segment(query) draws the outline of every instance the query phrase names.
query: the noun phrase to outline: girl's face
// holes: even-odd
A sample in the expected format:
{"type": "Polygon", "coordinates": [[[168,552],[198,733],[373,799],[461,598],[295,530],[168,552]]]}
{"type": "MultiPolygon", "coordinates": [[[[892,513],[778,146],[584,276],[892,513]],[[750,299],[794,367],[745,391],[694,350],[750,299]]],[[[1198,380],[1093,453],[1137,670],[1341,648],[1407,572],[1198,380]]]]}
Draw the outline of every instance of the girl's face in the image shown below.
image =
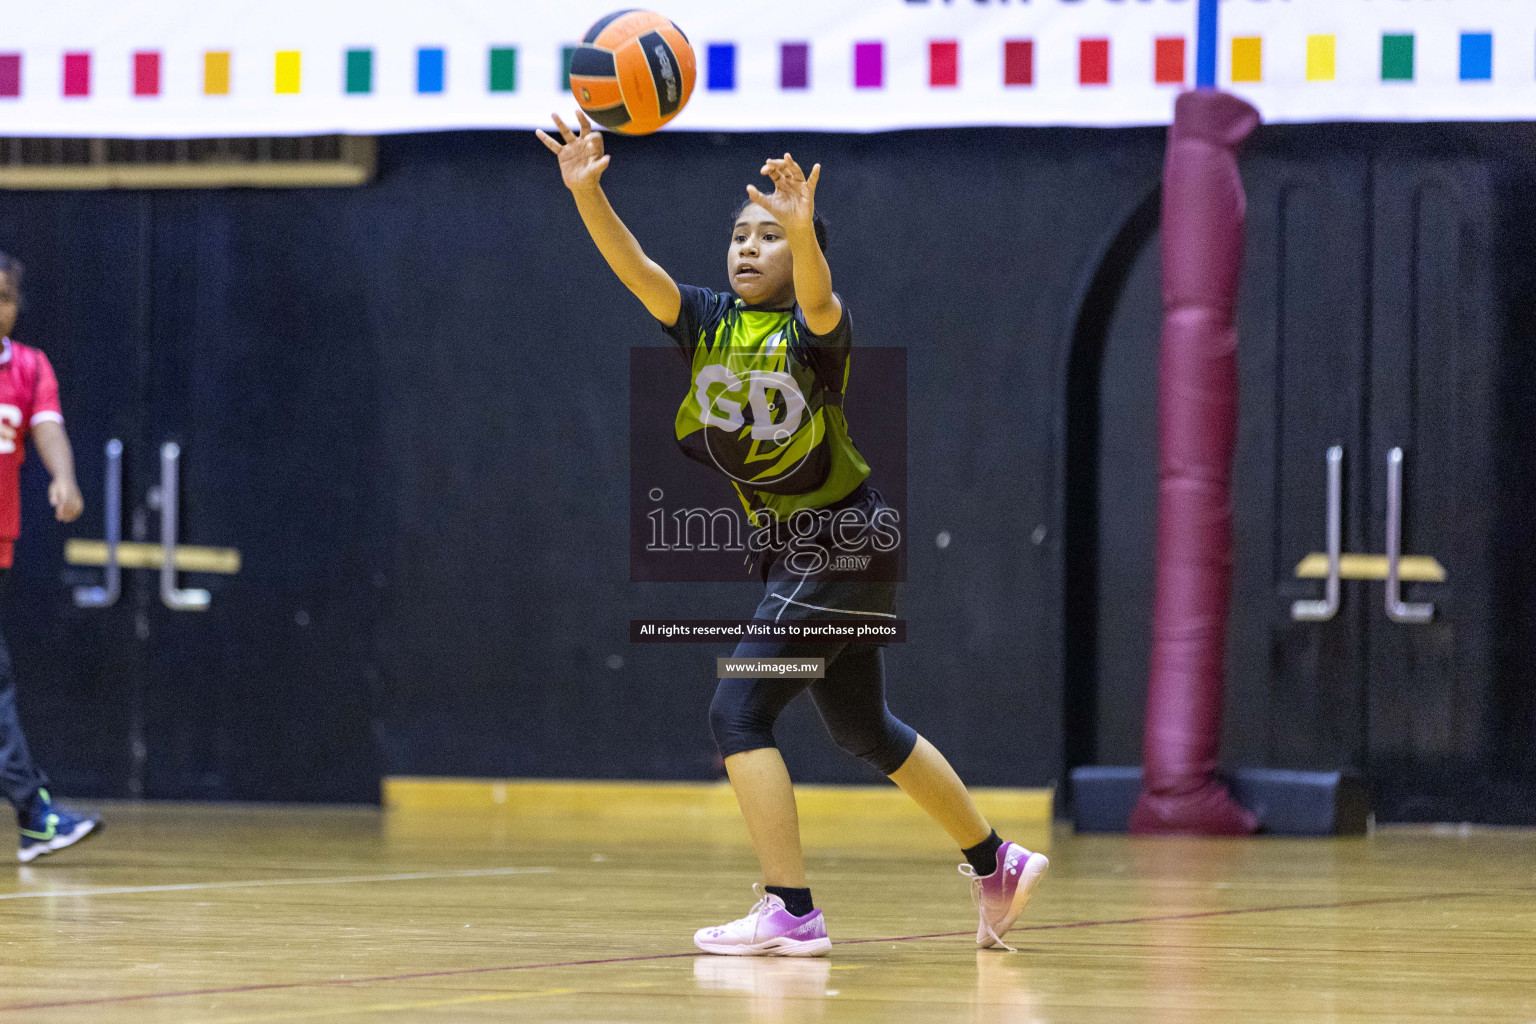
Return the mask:
{"type": "Polygon", "coordinates": [[[19,293],[16,282],[10,273],[0,273],[0,337],[8,336],[15,325],[19,307],[19,293]]]}
{"type": "Polygon", "coordinates": [[[792,266],[792,254],[783,229],[764,208],[752,203],[740,213],[735,224],[727,257],[728,276],[733,289],[747,304],[788,308],[795,300],[792,266]]]}

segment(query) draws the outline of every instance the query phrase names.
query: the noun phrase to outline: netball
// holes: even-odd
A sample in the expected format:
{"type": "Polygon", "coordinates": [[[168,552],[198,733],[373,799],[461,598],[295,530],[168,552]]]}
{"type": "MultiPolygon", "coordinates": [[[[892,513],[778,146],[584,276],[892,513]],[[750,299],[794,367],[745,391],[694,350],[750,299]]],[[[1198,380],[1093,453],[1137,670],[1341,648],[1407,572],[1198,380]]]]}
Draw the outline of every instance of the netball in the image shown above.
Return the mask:
{"type": "Polygon", "coordinates": [[[657,131],[680,113],[692,94],[696,76],[696,57],[686,35],[668,17],[642,10],[623,10],[609,14],[592,25],[571,57],[569,86],[579,106],[600,126],[626,134],[641,135],[657,131]]]}

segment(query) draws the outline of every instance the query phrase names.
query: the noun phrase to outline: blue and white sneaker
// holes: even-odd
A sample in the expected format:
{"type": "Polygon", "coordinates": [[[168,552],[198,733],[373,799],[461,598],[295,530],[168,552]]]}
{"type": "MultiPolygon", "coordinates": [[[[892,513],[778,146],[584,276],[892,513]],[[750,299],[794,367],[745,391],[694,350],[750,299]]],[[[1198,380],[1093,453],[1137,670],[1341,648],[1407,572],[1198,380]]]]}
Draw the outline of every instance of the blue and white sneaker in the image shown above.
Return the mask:
{"type": "Polygon", "coordinates": [[[46,789],[39,789],[26,811],[17,813],[20,832],[19,861],[27,864],[40,856],[66,848],[86,838],[100,827],[100,819],[95,816],[80,815],[54,805],[46,789]]]}

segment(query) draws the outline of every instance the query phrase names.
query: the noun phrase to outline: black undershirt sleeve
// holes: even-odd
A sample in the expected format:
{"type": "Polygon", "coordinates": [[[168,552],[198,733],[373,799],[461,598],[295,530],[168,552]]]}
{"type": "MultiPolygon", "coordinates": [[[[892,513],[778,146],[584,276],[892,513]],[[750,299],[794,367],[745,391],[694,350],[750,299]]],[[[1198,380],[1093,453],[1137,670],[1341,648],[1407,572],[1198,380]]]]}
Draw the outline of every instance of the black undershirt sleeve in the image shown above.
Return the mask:
{"type": "Polygon", "coordinates": [[[841,392],[844,376],[844,371],[852,345],[851,316],[847,304],[839,298],[842,311],[840,320],[830,333],[821,336],[814,334],[804,320],[803,313],[797,305],[795,311],[796,330],[791,341],[791,352],[797,361],[813,370],[824,388],[836,392],[841,392]]]}
{"type": "Polygon", "coordinates": [[[709,289],[679,283],[680,309],[677,321],[671,325],[661,324],[663,331],[679,348],[685,359],[690,361],[704,329],[719,319],[728,303],[724,296],[709,289]]]}

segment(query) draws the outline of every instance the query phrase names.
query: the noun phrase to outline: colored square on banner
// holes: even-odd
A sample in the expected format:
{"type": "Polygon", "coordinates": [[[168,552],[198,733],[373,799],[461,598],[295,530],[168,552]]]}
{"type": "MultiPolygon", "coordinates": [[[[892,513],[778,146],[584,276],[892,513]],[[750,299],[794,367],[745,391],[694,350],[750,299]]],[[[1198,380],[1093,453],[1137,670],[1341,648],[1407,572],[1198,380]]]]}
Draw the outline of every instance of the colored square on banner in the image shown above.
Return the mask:
{"type": "Polygon", "coordinates": [[[489,91],[497,93],[510,93],[516,91],[517,73],[517,51],[515,47],[492,47],[489,52],[489,91]]]}
{"type": "Polygon", "coordinates": [[[1461,38],[1460,67],[1460,79],[1464,81],[1491,81],[1493,74],[1493,37],[1491,33],[1462,33],[1461,38]]]}
{"type": "Polygon", "coordinates": [[[1384,34],[1382,38],[1381,61],[1381,77],[1383,81],[1412,81],[1414,77],[1415,37],[1411,34],[1384,34]]]}
{"type": "Polygon", "coordinates": [[[1306,81],[1336,81],[1336,54],[1337,44],[1335,35],[1327,35],[1309,35],[1307,39],[1306,60],[1306,81]]]}
{"type": "Polygon", "coordinates": [[[1155,40],[1154,59],[1154,79],[1156,84],[1170,84],[1183,85],[1186,75],[1186,39],[1182,37],[1164,37],[1155,40]]]}
{"type": "Polygon", "coordinates": [[[373,93],[373,50],[366,48],[355,48],[345,51],[345,93],[353,95],[373,93]]]}
{"type": "Polygon", "coordinates": [[[561,89],[567,92],[571,91],[570,80],[570,68],[577,46],[562,46],[561,61],[561,73],[560,77],[561,89]]]}
{"type": "Polygon", "coordinates": [[[1106,38],[1085,38],[1079,40],[1079,85],[1108,85],[1110,81],[1110,40],[1106,38]]]}
{"type": "Polygon", "coordinates": [[[278,51],[275,55],[275,93],[290,95],[298,94],[301,89],[301,51],[278,51]]]}
{"type": "Polygon", "coordinates": [[[854,82],[856,88],[883,88],[883,42],[861,42],[854,45],[854,82]]]}
{"type": "Polygon", "coordinates": [[[955,41],[929,41],[929,60],[930,68],[929,81],[930,87],[958,87],[959,69],[959,43],[955,41]]]}
{"type": "Polygon", "coordinates": [[[707,89],[711,91],[733,91],[736,87],[736,48],[734,44],[708,44],[706,55],[707,65],[707,89]]]}
{"type": "Polygon", "coordinates": [[[161,91],[161,53],[154,51],[141,51],[134,54],[133,77],[133,95],[143,97],[157,97],[161,91]]]}
{"type": "Polygon", "coordinates": [[[231,93],[231,53],[227,51],[207,51],[204,55],[204,78],[203,93],[207,96],[225,96],[231,93]]]}
{"type": "Polygon", "coordinates": [[[446,54],[444,49],[439,47],[422,47],[417,50],[417,93],[422,94],[442,94],[445,89],[445,76],[446,54]]]}
{"type": "Polygon", "coordinates": [[[63,95],[67,97],[87,97],[90,93],[91,54],[87,52],[64,53],[63,62],[63,95]]]}
{"type": "Polygon", "coordinates": [[[22,55],[18,53],[0,54],[0,97],[9,98],[15,98],[21,96],[21,65],[22,55]]]}
{"type": "Polygon", "coordinates": [[[809,76],[810,48],[808,43],[799,42],[781,44],[781,89],[805,89],[809,87],[809,76]]]}
{"type": "Polygon", "coordinates": [[[1032,86],[1034,82],[1034,40],[1004,40],[1004,86],[1032,86]]]}
{"type": "Polygon", "coordinates": [[[1233,37],[1231,48],[1231,73],[1233,83],[1256,83],[1262,81],[1262,37],[1233,37]]]}

